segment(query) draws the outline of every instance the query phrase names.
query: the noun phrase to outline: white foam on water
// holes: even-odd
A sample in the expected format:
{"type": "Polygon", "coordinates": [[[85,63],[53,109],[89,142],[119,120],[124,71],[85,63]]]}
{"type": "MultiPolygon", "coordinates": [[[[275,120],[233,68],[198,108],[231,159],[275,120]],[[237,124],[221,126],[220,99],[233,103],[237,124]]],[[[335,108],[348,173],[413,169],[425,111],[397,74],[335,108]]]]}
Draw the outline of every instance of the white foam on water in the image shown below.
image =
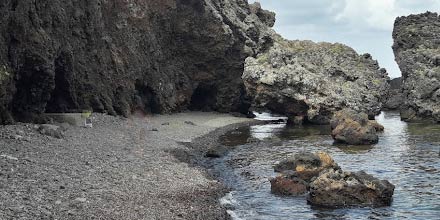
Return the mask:
{"type": "Polygon", "coordinates": [[[268,121],[285,120],[286,122],[287,118],[287,117],[279,115],[277,115],[265,112],[261,113],[256,112],[252,112],[254,113],[256,117],[253,119],[264,121],[268,121]]]}

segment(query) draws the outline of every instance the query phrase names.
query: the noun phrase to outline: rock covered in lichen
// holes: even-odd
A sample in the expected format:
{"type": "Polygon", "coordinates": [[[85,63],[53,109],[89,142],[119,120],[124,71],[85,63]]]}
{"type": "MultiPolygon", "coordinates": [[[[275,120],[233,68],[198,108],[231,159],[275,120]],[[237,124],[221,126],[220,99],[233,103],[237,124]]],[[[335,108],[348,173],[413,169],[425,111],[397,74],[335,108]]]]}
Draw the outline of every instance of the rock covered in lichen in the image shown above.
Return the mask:
{"type": "Polygon", "coordinates": [[[406,16],[407,17],[398,17],[395,22],[393,34],[394,43],[393,48],[396,60],[401,70],[403,78],[403,94],[405,102],[401,109],[401,115],[403,119],[411,121],[424,120],[428,120],[440,122],[440,16],[436,13],[427,12],[423,14],[406,16]]]}
{"type": "Polygon", "coordinates": [[[385,206],[391,204],[394,190],[394,185],[385,180],[380,180],[362,171],[358,172],[345,172],[336,164],[330,155],[324,152],[311,153],[307,152],[302,152],[289,159],[281,161],[275,168],[275,172],[282,172],[278,176],[270,179],[271,193],[284,196],[295,196],[302,195],[309,192],[307,199],[310,204],[320,206],[335,208],[351,206],[385,206]]]}
{"type": "Polygon", "coordinates": [[[310,204],[318,206],[337,208],[338,207],[361,206],[370,206],[374,207],[387,206],[391,204],[395,186],[386,180],[380,180],[362,171],[356,172],[348,172],[340,170],[328,170],[324,172],[310,184],[310,192],[307,199],[310,204]]]}
{"type": "Polygon", "coordinates": [[[349,109],[345,109],[335,113],[330,123],[332,131],[331,135],[336,142],[350,144],[358,145],[369,144],[374,144],[378,142],[378,138],[377,131],[383,131],[384,127],[375,121],[370,121],[366,113],[358,113],[353,110],[349,109]]]}
{"type": "Polygon", "coordinates": [[[404,103],[404,99],[402,91],[402,87],[403,79],[402,77],[398,77],[391,80],[390,81],[390,87],[387,98],[386,102],[384,104],[383,108],[387,110],[397,110],[401,108],[404,103]]]}
{"type": "Polygon", "coordinates": [[[339,169],[339,166],[334,161],[330,155],[324,152],[318,152],[314,153],[306,152],[303,152],[296,154],[292,157],[281,161],[274,167],[275,172],[281,173],[276,177],[270,179],[271,187],[271,192],[278,195],[300,195],[306,193],[310,182],[315,178],[323,171],[327,169],[339,169]]]}
{"type": "Polygon", "coordinates": [[[331,157],[331,156],[324,152],[318,152],[314,153],[306,152],[301,152],[289,158],[283,160],[273,167],[275,172],[294,171],[298,172],[311,171],[317,171],[318,173],[324,169],[333,167],[334,168],[338,167],[338,166],[331,157]]]}
{"type": "Polygon", "coordinates": [[[256,57],[247,58],[243,78],[248,94],[253,95],[253,106],[265,108],[285,114],[291,118],[302,116],[309,122],[320,124],[328,124],[334,112],[347,107],[360,112],[365,112],[372,117],[379,113],[388,90],[389,84],[387,83],[388,77],[385,69],[381,69],[378,64],[369,54],[359,55],[351,48],[342,44],[320,43],[315,43],[311,41],[289,41],[275,35],[274,45],[266,52],[260,54],[256,57]]]}

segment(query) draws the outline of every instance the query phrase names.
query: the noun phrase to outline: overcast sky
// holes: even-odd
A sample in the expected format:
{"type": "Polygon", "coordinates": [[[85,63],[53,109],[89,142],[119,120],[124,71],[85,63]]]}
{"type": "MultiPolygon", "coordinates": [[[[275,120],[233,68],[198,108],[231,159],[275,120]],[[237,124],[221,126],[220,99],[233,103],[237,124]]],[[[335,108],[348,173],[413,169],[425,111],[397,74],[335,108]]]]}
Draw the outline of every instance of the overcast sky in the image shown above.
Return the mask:
{"type": "MultiPolygon", "coordinates": [[[[263,8],[276,12],[277,21],[275,26],[275,30],[287,39],[305,39],[312,40],[316,42],[324,41],[329,42],[340,42],[352,47],[360,53],[368,53],[372,54],[373,58],[378,60],[380,66],[386,68],[391,78],[397,77],[401,75],[400,71],[394,60],[393,52],[391,48],[393,42],[392,37],[393,24],[396,17],[400,16],[429,11],[436,12],[440,12],[440,0],[256,0],[261,3],[263,8]]],[[[249,0],[249,2],[255,2],[255,0],[249,0]]]]}

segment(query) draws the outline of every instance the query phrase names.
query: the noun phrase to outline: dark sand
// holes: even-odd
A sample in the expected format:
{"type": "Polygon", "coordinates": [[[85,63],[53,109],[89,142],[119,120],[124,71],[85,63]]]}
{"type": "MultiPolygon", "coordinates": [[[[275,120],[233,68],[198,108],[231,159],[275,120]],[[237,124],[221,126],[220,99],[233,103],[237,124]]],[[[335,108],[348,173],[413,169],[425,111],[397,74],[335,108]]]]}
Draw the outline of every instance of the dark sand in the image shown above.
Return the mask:
{"type": "Polygon", "coordinates": [[[7,126],[0,126],[0,219],[229,219],[226,211],[219,203],[219,198],[226,192],[221,183],[211,178],[204,169],[197,165],[203,158],[204,152],[211,147],[218,145],[218,137],[225,132],[245,124],[255,123],[254,120],[234,117],[226,114],[193,112],[149,117],[135,117],[127,119],[98,114],[94,116],[94,128],[68,127],[64,138],[59,139],[39,134],[34,124],[22,124],[7,126]]]}

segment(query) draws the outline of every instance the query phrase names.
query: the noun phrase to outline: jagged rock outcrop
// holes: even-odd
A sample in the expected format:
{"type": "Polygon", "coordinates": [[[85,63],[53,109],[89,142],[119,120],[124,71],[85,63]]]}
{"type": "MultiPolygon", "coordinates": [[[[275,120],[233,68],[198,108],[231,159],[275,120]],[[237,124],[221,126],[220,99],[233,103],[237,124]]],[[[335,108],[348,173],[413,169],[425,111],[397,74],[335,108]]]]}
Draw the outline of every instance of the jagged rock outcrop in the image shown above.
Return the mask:
{"type": "Polygon", "coordinates": [[[369,54],[359,55],[351,48],[342,44],[320,43],[315,43],[311,41],[288,41],[275,34],[274,45],[267,52],[261,53],[255,58],[251,57],[246,59],[245,69],[243,78],[248,94],[253,96],[254,108],[264,108],[286,115],[295,121],[301,118],[309,122],[319,124],[328,124],[334,112],[346,108],[351,108],[359,112],[365,112],[371,117],[379,113],[388,90],[389,84],[387,83],[388,77],[385,69],[380,69],[377,61],[373,60],[369,54]]]}
{"type": "Polygon", "coordinates": [[[199,110],[236,111],[246,112],[248,107],[241,77],[245,58],[253,55],[271,45],[271,28],[275,20],[274,13],[262,10],[259,4],[248,5],[247,0],[164,0],[90,1],[50,0],[36,1],[3,0],[0,4],[0,91],[0,123],[11,123],[13,118],[24,121],[31,121],[40,118],[40,114],[46,112],[67,112],[89,109],[99,112],[128,115],[134,108],[155,113],[165,113],[189,109],[199,110]]]}
{"type": "Polygon", "coordinates": [[[406,16],[407,17],[398,17],[395,22],[393,34],[394,43],[393,48],[396,60],[401,70],[403,78],[403,94],[405,102],[401,109],[401,115],[403,119],[411,121],[428,120],[440,122],[440,16],[436,13],[427,12],[423,14],[406,16]]]}
{"type": "Polygon", "coordinates": [[[400,109],[404,102],[404,99],[402,91],[402,77],[398,77],[391,80],[390,81],[390,88],[387,99],[383,106],[384,109],[389,110],[393,110],[400,109]]]}

